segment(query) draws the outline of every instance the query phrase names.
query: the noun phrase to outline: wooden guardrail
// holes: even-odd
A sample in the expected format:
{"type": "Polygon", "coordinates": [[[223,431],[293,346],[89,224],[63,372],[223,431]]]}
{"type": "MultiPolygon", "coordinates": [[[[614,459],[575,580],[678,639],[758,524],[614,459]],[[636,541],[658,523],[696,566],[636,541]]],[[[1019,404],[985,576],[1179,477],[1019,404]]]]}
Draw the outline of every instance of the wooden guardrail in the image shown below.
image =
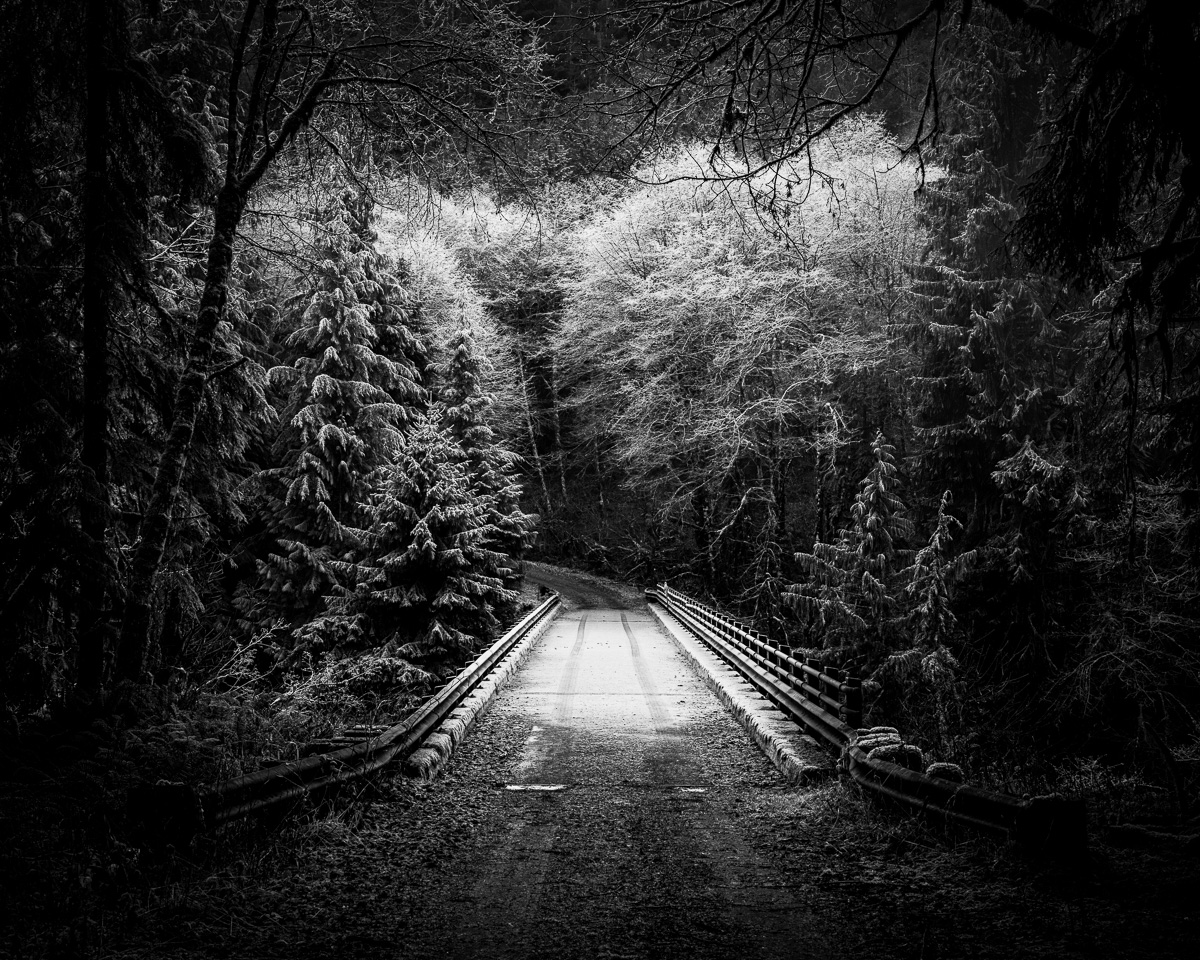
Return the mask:
{"type": "Polygon", "coordinates": [[[181,784],[164,784],[149,789],[156,795],[135,798],[138,809],[154,811],[157,830],[177,837],[209,830],[250,813],[318,793],[370,773],[395,760],[402,760],[414,751],[494,668],[525,638],[554,613],[562,599],[553,593],[406,719],[356,743],[317,755],[276,765],[202,788],[181,784]]]}
{"type": "MultiPolygon", "coordinates": [[[[840,767],[867,790],[947,823],[957,823],[1006,838],[1028,851],[1070,852],[1086,847],[1086,819],[1083,804],[1055,795],[1022,799],[932,774],[872,754],[872,746],[881,736],[861,729],[863,713],[862,680],[812,658],[799,659],[761,633],[722,612],[662,583],[647,591],[647,598],[658,602],[766,696],[840,758],[840,767]]],[[[905,762],[920,753],[907,750],[897,734],[892,754],[905,762]]]]}

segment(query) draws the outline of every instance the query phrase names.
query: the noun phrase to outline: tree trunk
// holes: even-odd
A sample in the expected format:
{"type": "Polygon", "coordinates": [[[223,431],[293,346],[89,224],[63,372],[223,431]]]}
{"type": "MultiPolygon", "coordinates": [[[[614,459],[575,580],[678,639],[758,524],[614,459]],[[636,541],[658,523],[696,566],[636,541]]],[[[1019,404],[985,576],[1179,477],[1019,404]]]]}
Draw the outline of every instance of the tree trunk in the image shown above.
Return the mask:
{"type": "Polygon", "coordinates": [[[519,351],[517,355],[519,373],[522,383],[523,396],[525,403],[525,413],[526,423],[531,445],[531,454],[539,479],[543,500],[544,512],[548,513],[550,508],[548,489],[542,460],[538,450],[536,433],[534,428],[529,387],[524,358],[519,351]]]}
{"type": "Polygon", "coordinates": [[[252,0],[245,7],[231,66],[226,138],[227,150],[224,184],[217,197],[205,279],[187,364],[175,396],[171,427],[162,452],[129,570],[127,599],[121,626],[116,667],[118,679],[140,683],[151,646],[150,628],[153,587],[168,542],[172,514],[187,462],[214,354],[219,326],[225,313],[237,231],[250,193],[284,148],[309,121],[334,80],[340,59],[330,56],[293,109],[270,134],[262,124],[261,95],[269,74],[282,68],[275,54],[278,0],[267,0],[262,10],[257,67],[243,121],[240,102],[245,57],[259,4],[252,0]]]}
{"type": "Polygon", "coordinates": [[[709,522],[709,498],[707,488],[700,484],[693,494],[691,503],[695,525],[694,536],[697,552],[703,561],[702,578],[706,588],[710,589],[715,585],[716,573],[712,548],[712,540],[709,522]]]}
{"type": "Polygon", "coordinates": [[[150,640],[151,603],[155,578],[168,541],[172,511],[185,470],[216,344],[218,326],[225,312],[236,233],[245,206],[245,194],[229,178],[218,197],[205,281],[187,364],[175,398],[172,426],[162,453],[130,567],[128,596],[122,621],[116,675],[121,679],[139,682],[145,669],[150,640]]]}
{"type": "Polygon", "coordinates": [[[597,481],[598,504],[602,538],[607,542],[608,527],[607,506],[604,491],[604,476],[599,454],[599,444],[597,443],[594,449],[594,459],[597,481]]]}
{"type": "Polygon", "coordinates": [[[82,700],[94,700],[101,690],[108,634],[107,600],[109,595],[106,543],[110,501],[108,487],[108,398],[109,388],[108,341],[113,283],[113,265],[109,225],[111,221],[108,157],[110,141],[109,86],[110,0],[89,0],[85,15],[85,165],[83,199],[84,240],[82,290],[83,399],[81,461],[85,469],[80,498],[80,520],[90,560],[82,566],[79,591],[77,691],[82,700]]]}
{"type": "Polygon", "coordinates": [[[548,384],[552,411],[553,439],[556,455],[558,459],[560,487],[564,504],[569,500],[566,484],[565,452],[563,451],[559,407],[557,396],[557,372],[555,360],[551,356],[550,365],[550,376],[548,384]]]}

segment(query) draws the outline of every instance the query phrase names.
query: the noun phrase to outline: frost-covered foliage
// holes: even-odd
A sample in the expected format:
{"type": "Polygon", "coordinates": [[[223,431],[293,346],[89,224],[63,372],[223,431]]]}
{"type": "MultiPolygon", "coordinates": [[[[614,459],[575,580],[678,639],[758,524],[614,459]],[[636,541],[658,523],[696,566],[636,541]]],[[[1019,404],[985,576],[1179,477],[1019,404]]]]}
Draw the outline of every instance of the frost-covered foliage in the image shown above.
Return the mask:
{"type": "Polygon", "coordinates": [[[265,471],[262,480],[268,491],[267,520],[282,549],[262,563],[262,584],[266,597],[263,613],[300,624],[316,614],[337,581],[330,562],[341,559],[356,541],[355,527],[363,521],[369,473],[394,458],[415,405],[424,399],[412,358],[421,349],[405,327],[405,292],[383,258],[372,247],[366,207],[348,192],[332,212],[322,232],[323,257],[306,289],[297,297],[295,329],[286,342],[295,359],[270,371],[271,382],[283,395],[282,428],[272,451],[278,465],[265,471]]]}
{"type": "Polygon", "coordinates": [[[911,577],[904,594],[916,603],[910,614],[914,630],[914,638],[919,645],[929,648],[941,646],[954,636],[958,628],[958,622],[951,605],[951,595],[955,585],[970,569],[977,559],[977,550],[956,553],[953,544],[955,537],[962,529],[962,524],[950,511],[952,498],[948,490],[943,496],[939,507],[936,522],[926,545],[916,552],[912,566],[905,572],[911,577]]]}
{"type": "Polygon", "coordinates": [[[503,355],[505,341],[484,312],[482,299],[440,242],[420,237],[415,224],[399,234],[394,220],[377,240],[370,198],[347,191],[319,224],[317,267],[280,321],[287,363],[270,370],[281,408],[281,428],[270,454],[276,463],[261,472],[263,541],[258,582],[239,597],[247,618],[271,628],[282,662],[328,671],[339,658],[383,647],[387,656],[455,662],[490,637],[501,618],[508,620],[516,609],[520,557],[532,539],[533,518],[520,509],[521,488],[514,471],[519,461],[493,427],[492,364],[487,347],[503,355]],[[473,336],[476,322],[485,332],[483,350],[473,336]]]}
{"type": "Polygon", "coordinates": [[[482,311],[477,318],[456,308],[442,325],[448,336],[456,334],[463,318],[469,319],[491,370],[485,370],[484,388],[493,398],[491,423],[508,445],[526,459],[536,480],[542,506],[548,509],[554,488],[567,502],[567,471],[562,449],[565,416],[562,363],[551,342],[558,328],[563,302],[563,251],[569,229],[595,215],[597,207],[612,202],[601,183],[549,187],[533,202],[501,205],[478,191],[440,201],[430,227],[435,236],[405,241],[416,265],[432,278],[451,276],[443,265],[451,255],[457,275],[469,277],[482,311]]]}
{"type": "MultiPolygon", "coordinates": [[[[416,318],[428,338],[430,353],[435,356],[445,356],[453,349],[452,342],[464,325],[469,326],[481,354],[486,360],[480,371],[480,385],[491,399],[488,416],[493,428],[508,438],[520,430],[521,388],[513,338],[496,324],[480,285],[468,275],[451,245],[455,234],[445,235],[417,225],[399,223],[394,216],[384,217],[380,230],[380,250],[405,264],[407,272],[407,289],[416,307],[416,318]]],[[[425,371],[430,387],[436,388],[437,371],[425,371]]]]}
{"type": "Polygon", "coordinates": [[[316,669],[299,675],[285,688],[284,701],[290,709],[321,711],[324,715],[350,716],[356,719],[379,715],[381,708],[385,718],[395,717],[413,691],[426,689],[434,677],[405,658],[377,650],[372,650],[327,659],[316,669]]]}
{"type": "Polygon", "coordinates": [[[518,562],[533,542],[535,517],[523,512],[520,505],[522,489],[516,474],[519,458],[500,444],[487,418],[493,399],[482,389],[481,378],[485,363],[477,348],[471,327],[464,325],[448,345],[448,357],[440,368],[439,398],[442,411],[441,428],[456,443],[463,456],[471,492],[485,506],[488,523],[494,529],[489,542],[502,562],[491,572],[510,588],[519,581],[518,562]]]}
{"type": "Polygon", "coordinates": [[[797,560],[806,580],[787,589],[786,598],[827,642],[837,637],[853,645],[858,655],[860,646],[895,644],[902,563],[912,553],[902,545],[913,538],[914,527],[896,490],[899,481],[894,448],[878,432],[872,444],[874,462],[851,506],[851,525],[841,530],[835,543],[815,542],[811,553],[798,553],[797,560]]]}
{"type": "Polygon", "coordinates": [[[350,561],[335,564],[345,585],[331,602],[335,615],[364,622],[375,644],[382,644],[408,658],[433,663],[459,657],[474,650],[497,627],[496,608],[508,608],[518,599],[497,574],[505,568],[506,558],[493,547],[499,533],[490,519],[487,501],[474,493],[463,452],[437,427],[441,412],[435,404],[429,415],[420,417],[393,463],[380,468],[368,510],[369,525],[350,561]]]}
{"type": "MultiPolygon", "coordinates": [[[[770,584],[779,574],[779,556],[753,546],[780,542],[796,510],[807,510],[800,490],[812,483],[819,455],[830,456],[845,442],[867,442],[876,429],[890,430],[902,407],[904,363],[887,338],[888,324],[910,307],[906,275],[923,242],[913,195],[917,174],[877,123],[867,122],[820,145],[815,173],[790,165],[772,165],[734,180],[714,180],[711,148],[694,145],[641,171],[645,185],[575,231],[567,256],[567,300],[555,344],[571,391],[571,411],[589,439],[674,522],[687,522],[697,530],[697,572],[712,583],[728,561],[755,571],[749,579],[770,584]],[[831,409],[830,396],[852,388],[864,400],[854,409],[831,409]]],[[[760,612],[771,616],[777,601],[768,595],[760,612]]]]}

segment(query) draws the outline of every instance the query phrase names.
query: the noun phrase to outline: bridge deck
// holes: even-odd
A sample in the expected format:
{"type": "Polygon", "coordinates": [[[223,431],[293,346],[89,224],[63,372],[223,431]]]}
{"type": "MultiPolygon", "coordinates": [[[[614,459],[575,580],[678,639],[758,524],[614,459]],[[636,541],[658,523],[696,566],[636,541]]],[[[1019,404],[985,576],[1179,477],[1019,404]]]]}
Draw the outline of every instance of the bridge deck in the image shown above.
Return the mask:
{"type": "MultiPolygon", "coordinates": [[[[782,781],[684,659],[674,643],[647,613],[595,608],[565,614],[553,624],[510,685],[493,704],[484,724],[514,728],[524,734],[517,747],[488,766],[496,794],[488,816],[503,826],[481,860],[462,864],[456,943],[446,945],[451,956],[598,956],[608,949],[613,955],[797,957],[802,908],[789,895],[782,879],[756,851],[736,823],[739,807],[761,789],[783,789],[782,781]],[[730,783],[733,770],[749,778],[730,783]]],[[[461,760],[473,767],[469,743],[461,760]]]]}

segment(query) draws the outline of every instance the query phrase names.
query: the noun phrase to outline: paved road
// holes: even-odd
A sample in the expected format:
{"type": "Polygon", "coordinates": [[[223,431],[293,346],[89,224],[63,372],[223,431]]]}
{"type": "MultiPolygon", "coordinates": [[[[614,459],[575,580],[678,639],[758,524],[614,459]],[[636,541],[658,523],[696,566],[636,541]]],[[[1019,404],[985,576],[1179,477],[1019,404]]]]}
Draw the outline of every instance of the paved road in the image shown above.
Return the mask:
{"type": "Polygon", "coordinates": [[[506,824],[499,842],[482,863],[464,865],[457,957],[538,956],[625,956],[797,956],[797,926],[804,912],[789,896],[780,877],[754,851],[727,809],[738,788],[728,780],[729,749],[745,754],[733,768],[753,767],[757,774],[745,788],[753,791],[772,775],[747,738],[684,661],[678,649],[647,612],[595,607],[567,613],[553,624],[507,690],[494,703],[485,724],[518,723],[526,732],[521,744],[493,770],[501,798],[493,813],[506,824]]]}

